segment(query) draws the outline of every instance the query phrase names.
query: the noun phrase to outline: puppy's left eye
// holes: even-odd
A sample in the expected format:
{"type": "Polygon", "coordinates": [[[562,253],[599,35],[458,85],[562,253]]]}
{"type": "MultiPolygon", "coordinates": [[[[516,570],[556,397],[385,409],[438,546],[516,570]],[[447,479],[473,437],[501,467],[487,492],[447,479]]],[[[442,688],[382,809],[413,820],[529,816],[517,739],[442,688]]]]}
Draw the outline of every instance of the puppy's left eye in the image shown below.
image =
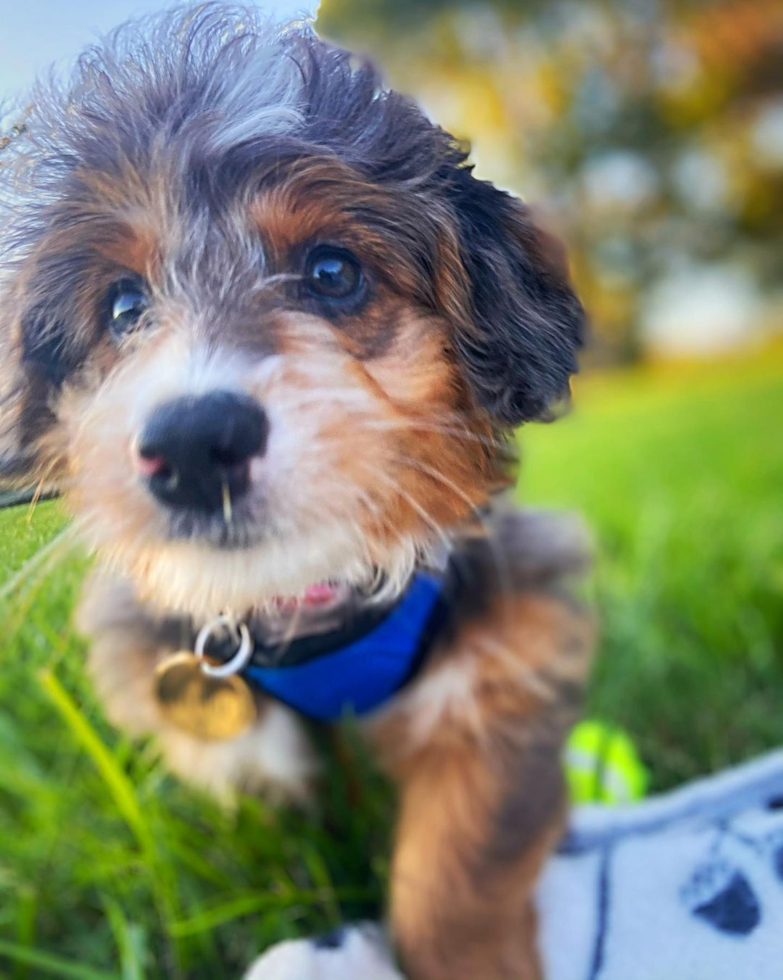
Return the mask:
{"type": "Polygon", "coordinates": [[[357,259],[347,250],[332,246],[318,246],[310,252],[306,260],[304,286],[306,293],[312,297],[328,301],[337,302],[349,301],[358,297],[362,289],[364,283],[361,267],[357,259]]]}
{"type": "Polygon", "coordinates": [[[133,279],[123,279],[113,285],[107,297],[108,319],[108,329],[117,340],[121,338],[135,327],[138,321],[149,305],[149,300],[142,283],[133,279]]]}

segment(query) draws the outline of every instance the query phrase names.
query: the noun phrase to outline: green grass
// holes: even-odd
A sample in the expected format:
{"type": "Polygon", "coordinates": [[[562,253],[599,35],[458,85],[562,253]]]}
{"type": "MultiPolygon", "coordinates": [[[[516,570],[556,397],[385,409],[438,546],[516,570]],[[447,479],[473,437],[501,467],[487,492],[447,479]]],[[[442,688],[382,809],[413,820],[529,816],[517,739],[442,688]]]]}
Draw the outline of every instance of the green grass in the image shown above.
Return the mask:
{"type": "Polygon", "coordinates": [[[553,427],[527,430],[521,442],[526,450],[521,487],[524,499],[571,507],[584,513],[595,531],[600,548],[594,586],[603,635],[588,702],[590,714],[625,726],[633,735],[653,774],[653,788],[661,789],[783,743],[783,447],[783,362],[779,351],[767,358],[713,370],[590,379],[578,396],[574,413],[553,427]]]}
{"type": "MultiPolygon", "coordinates": [[[[56,565],[40,550],[66,525],[56,504],[45,504],[28,520],[24,509],[0,514],[0,618],[4,635],[0,658],[0,977],[146,980],[235,978],[246,961],[272,941],[326,928],[343,918],[376,914],[382,890],[390,808],[387,794],[374,779],[357,806],[338,772],[330,781],[324,799],[312,814],[279,813],[250,799],[228,814],[167,778],[150,747],[130,744],[107,726],[82,671],[83,648],[67,624],[84,563],[78,556],[56,565]]],[[[603,625],[603,640],[589,696],[590,714],[618,723],[630,730],[652,772],[654,788],[664,788],[783,742],[783,512],[780,499],[783,486],[783,358],[778,354],[739,365],[670,375],[643,372],[589,379],[578,388],[576,411],[553,427],[530,427],[523,432],[523,500],[579,509],[596,531],[600,555],[592,589],[603,625]]]]}

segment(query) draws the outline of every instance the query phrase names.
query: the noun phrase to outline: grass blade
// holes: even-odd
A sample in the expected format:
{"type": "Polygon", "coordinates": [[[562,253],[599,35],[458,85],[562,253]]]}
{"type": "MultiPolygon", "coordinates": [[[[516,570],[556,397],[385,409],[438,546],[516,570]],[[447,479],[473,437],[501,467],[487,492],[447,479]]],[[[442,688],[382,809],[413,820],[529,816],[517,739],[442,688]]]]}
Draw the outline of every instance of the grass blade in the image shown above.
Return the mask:
{"type": "Polygon", "coordinates": [[[122,980],[145,980],[144,957],[145,931],[141,926],[130,923],[118,903],[107,899],[105,905],[108,919],[119,951],[122,975],[122,980]]]}
{"type": "Polygon", "coordinates": [[[67,980],[123,980],[115,974],[96,970],[86,966],[69,961],[35,949],[0,940],[0,955],[14,962],[27,964],[52,976],[63,978],[67,980]]]}
{"type": "MultiPolygon", "coordinates": [[[[102,777],[120,814],[137,841],[150,875],[150,884],[159,915],[168,935],[172,935],[168,927],[170,922],[176,919],[176,894],[170,878],[170,870],[160,859],[153,834],[145,818],[132,782],[119,766],[116,759],[60,682],[50,670],[41,670],[38,675],[40,682],[76,739],[92,760],[102,777]]],[[[179,976],[180,951],[175,940],[172,951],[174,956],[173,971],[179,976]]]]}
{"type": "Polygon", "coordinates": [[[121,815],[142,849],[149,856],[155,856],[154,840],[137,799],[132,782],[117,764],[115,759],[81,711],[53,673],[44,669],[39,674],[40,681],[56,708],[78,742],[90,757],[101,775],[121,815]]]}

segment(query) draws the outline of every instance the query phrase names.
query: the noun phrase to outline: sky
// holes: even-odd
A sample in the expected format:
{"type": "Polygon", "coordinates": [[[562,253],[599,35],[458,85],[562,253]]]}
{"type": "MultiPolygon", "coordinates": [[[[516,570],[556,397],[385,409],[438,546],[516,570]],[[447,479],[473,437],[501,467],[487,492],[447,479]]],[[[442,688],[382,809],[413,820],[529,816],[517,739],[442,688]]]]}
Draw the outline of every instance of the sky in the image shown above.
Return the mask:
{"type": "MultiPolygon", "coordinates": [[[[148,14],[173,5],[169,0],[0,0],[0,104],[11,101],[34,82],[36,75],[46,71],[53,63],[64,66],[75,57],[84,46],[134,15],[148,14]]],[[[265,0],[260,6],[272,13],[291,16],[316,9],[317,0],[265,0]]]]}

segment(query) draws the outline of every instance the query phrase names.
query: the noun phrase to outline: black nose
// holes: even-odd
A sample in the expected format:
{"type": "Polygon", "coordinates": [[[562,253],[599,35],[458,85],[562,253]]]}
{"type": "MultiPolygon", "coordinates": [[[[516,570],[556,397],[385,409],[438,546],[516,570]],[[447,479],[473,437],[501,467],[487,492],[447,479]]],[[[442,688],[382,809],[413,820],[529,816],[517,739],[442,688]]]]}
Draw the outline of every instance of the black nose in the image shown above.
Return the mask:
{"type": "Polygon", "coordinates": [[[228,496],[232,502],[247,491],[250,481],[250,458],[264,453],[268,431],[268,422],[262,407],[250,397],[229,391],[215,391],[201,397],[185,397],[160,405],[150,417],[139,441],[139,469],[146,477],[150,489],[157,498],[170,506],[215,511],[225,508],[228,496]]]}

